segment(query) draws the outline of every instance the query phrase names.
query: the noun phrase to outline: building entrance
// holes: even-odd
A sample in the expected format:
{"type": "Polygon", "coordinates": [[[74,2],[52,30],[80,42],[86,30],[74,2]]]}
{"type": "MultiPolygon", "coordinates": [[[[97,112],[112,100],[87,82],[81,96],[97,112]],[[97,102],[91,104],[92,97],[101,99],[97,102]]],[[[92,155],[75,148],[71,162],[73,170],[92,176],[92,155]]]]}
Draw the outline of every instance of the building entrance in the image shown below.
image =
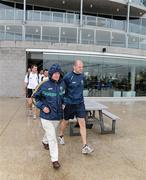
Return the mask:
{"type": "Polygon", "coordinates": [[[35,66],[36,64],[38,68],[38,72],[43,69],[43,53],[38,53],[40,52],[36,53],[38,52],[27,52],[27,57],[26,55],[27,59],[26,64],[27,62],[26,67],[26,72],[27,70],[27,69],[31,67],[31,65],[35,64],[35,66]]]}
{"type": "Polygon", "coordinates": [[[79,59],[84,62],[84,76],[85,74],[84,95],[86,96],[109,97],[116,96],[121,97],[142,96],[146,96],[146,58],[139,56],[133,56],[118,54],[113,54],[107,53],[75,51],[53,50],[38,50],[37,49],[35,53],[33,49],[29,51],[30,54],[28,60],[29,63],[36,62],[40,67],[44,69],[48,69],[52,64],[57,63],[61,66],[64,72],[65,73],[72,70],[72,65],[74,60],[79,59]]]}

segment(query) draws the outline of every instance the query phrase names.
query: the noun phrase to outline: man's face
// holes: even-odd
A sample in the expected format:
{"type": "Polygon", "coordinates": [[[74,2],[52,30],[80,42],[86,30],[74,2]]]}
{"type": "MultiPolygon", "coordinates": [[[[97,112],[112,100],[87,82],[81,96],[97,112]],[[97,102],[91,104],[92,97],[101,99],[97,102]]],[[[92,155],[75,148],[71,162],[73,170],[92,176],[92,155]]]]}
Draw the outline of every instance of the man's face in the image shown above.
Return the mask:
{"type": "Polygon", "coordinates": [[[43,74],[43,70],[42,71],[41,69],[40,74],[43,74]]]}
{"type": "Polygon", "coordinates": [[[53,80],[58,81],[59,81],[60,77],[60,73],[59,72],[55,72],[54,74],[53,72],[52,78],[53,80]]]}
{"type": "Polygon", "coordinates": [[[48,71],[44,71],[44,76],[47,77],[48,77],[48,71]]]}
{"type": "Polygon", "coordinates": [[[75,73],[80,74],[83,72],[83,63],[81,62],[77,62],[73,67],[75,73]]]}
{"type": "Polygon", "coordinates": [[[32,71],[33,73],[37,73],[37,67],[35,66],[33,66],[32,71]]]}

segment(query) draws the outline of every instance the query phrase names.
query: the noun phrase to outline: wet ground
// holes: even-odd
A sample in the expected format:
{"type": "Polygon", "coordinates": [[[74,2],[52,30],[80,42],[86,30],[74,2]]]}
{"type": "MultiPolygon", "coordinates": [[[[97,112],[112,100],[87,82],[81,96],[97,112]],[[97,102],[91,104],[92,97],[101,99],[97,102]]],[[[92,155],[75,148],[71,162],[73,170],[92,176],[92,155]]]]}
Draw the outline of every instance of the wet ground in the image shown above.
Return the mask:
{"type": "MultiPolygon", "coordinates": [[[[39,119],[34,120],[30,117],[27,116],[26,104],[24,99],[6,98],[0,98],[0,180],[83,180],[146,180],[146,101],[106,102],[102,102],[103,104],[108,106],[110,111],[111,111],[121,118],[116,124],[116,134],[101,135],[100,132],[99,125],[95,121],[93,128],[87,130],[88,138],[88,142],[96,149],[92,155],[81,155],[81,140],[80,136],[70,137],[67,128],[65,138],[66,144],[63,146],[59,144],[59,160],[61,164],[61,168],[57,171],[53,169],[48,152],[43,148],[41,143],[43,132],[39,119]]],[[[107,126],[109,126],[108,121],[107,122],[107,126]]]]}

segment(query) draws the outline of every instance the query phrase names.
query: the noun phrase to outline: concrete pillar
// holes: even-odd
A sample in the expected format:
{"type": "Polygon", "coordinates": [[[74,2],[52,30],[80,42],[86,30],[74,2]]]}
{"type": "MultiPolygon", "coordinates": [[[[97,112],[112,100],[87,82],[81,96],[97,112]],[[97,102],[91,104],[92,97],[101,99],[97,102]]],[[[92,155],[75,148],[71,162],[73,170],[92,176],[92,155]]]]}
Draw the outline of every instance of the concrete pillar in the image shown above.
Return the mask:
{"type": "Polygon", "coordinates": [[[129,29],[129,25],[130,11],[130,6],[131,0],[128,0],[127,5],[127,19],[126,32],[126,48],[128,48],[128,37],[129,29]]]}
{"type": "MultiPolygon", "coordinates": [[[[80,27],[81,27],[82,27],[83,23],[83,0],[81,0],[80,3],[80,27]]],[[[81,45],[82,41],[82,29],[80,28],[79,31],[79,42],[81,45]]]]}
{"type": "Polygon", "coordinates": [[[136,70],[135,66],[132,66],[131,69],[131,80],[130,78],[131,84],[131,91],[135,91],[135,82],[136,70]]]}
{"type": "Polygon", "coordinates": [[[61,41],[61,27],[59,27],[59,44],[61,41]]]}
{"type": "Polygon", "coordinates": [[[23,3],[23,22],[25,25],[26,21],[26,0],[24,0],[23,3]]]}
{"type": "Polygon", "coordinates": [[[84,25],[83,24],[83,0],[81,0],[80,3],[80,26],[84,25]]]}
{"type": "Polygon", "coordinates": [[[40,40],[42,41],[43,32],[43,28],[41,24],[40,36],[40,40]]]}
{"type": "Polygon", "coordinates": [[[25,41],[26,30],[25,25],[24,23],[22,26],[22,40],[25,41]]]}

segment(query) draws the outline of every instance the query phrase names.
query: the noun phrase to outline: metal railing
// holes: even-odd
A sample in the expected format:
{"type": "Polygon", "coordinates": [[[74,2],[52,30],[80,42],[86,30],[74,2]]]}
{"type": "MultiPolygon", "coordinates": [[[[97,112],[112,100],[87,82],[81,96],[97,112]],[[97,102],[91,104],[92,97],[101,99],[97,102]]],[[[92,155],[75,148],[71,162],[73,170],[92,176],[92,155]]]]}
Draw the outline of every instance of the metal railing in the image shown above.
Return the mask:
{"type": "Polygon", "coordinates": [[[138,5],[143,5],[145,1],[146,0],[124,0],[125,3],[129,3],[128,2],[138,5]]]}
{"type": "MultiPolygon", "coordinates": [[[[27,11],[27,23],[23,25],[23,11],[14,9],[2,9],[0,12],[0,40],[22,40],[52,42],[78,43],[87,44],[91,44],[113,46],[125,47],[126,43],[126,21],[121,21],[100,17],[91,16],[87,16],[83,15],[83,25],[81,28],[79,25],[79,14],[45,11],[27,11]]],[[[143,25],[146,24],[146,18],[140,18],[142,19],[132,20],[129,25],[128,43],[128,47],[137,48],[141,48],[146,49],[146,26],[143,25]]]]}
{"type": "MultiPolygon", "coordinates": [[[[76,25],[79,25],[79,14],[69,13],[56,12],[46,11],[32,11],[28,10],[26,14],[26,19],[29,23],[31,21],[46,22],[50,22],[54,23],[55,22],[60,23],[64,23],[76,25]]],[[[110,19],[101,17],[93,16],[87,16],[83,15],[83,25],[95,26],[99,26],[101,27],[117,29],[121,30],[125,30],[126,26],[126,20],[121,21],[119,20],[110,19]]],[[[13,20],[13,22],[19,20],[23,21],[23,10],[11,9],[1,9],[0,12],[0,20],[13,20]]],[[[143,25],[141,19],[137,20],[136,19],[134,24],[134,21],[133,19],[132,22],[134,25],[136,23],[141,26],[143,25]]],[[[146,23],[146,18],[145,21],[146,23]]],[[[144,19],[143,17],[142,19],[144,19]]]]}
{"type": "Polygon", "coordinates": [[[137,4],[142,5],[144,1],[142,0],[131,0],[131,2],[137,4]]]}
{"type": "MultiPolygon", "coordinates": [[[[79,14],[69,13],[56,12],[46,11],[32,11],[28,10],[26,14],[26,18],[27,22],[31,22],[50,23],[63,23],[73,25],[75,26],[76,24],[78,27],[80,19],[79,18],[79,14]]],[[[96,26],[100,27],[109,28],[126,31],[126,20],[117,20],[111,19],[95,16],[89,16],[83,15],[83,25],[90,26],[96,26]]],[[[0,20],[12,20],[13,24],[14,23],[19,20],[20,20],[21,23],[23,20],[23,10],[11,9],[1,9],[0,12],[0,20]]],[[[132,32],[145,35],[145,32],[140,30],[144,28],[146,23],[146,18],[138,18],[140,19],[130,20],[130,26],[133,27],[131,32],[132,32]],[[136,29],[136,31],[133,30],[136,29]]]]}
{"type": "MultiPolygon", "coordinates": [[[[119,32],[111,30],[93,29],[87,28],[81,28],[77,27],[77,28],[66,27],[46,26],[26,26],[24,32],[24,27],[22,26],[9,25],[5,25],[4,27],[0,26],[0,40],[14,40],[19,41],[23,40],[28,41],[36,41],[40,42],[40,41],[44,42],[61,43],[78,43],[82,44],[99,45],[109,46],[126,47],[126,33],[119,32]],[[22,33],[25,32],[25,34],[22,33]]],[[[128,35],[128,47],[131,48],[137,48],[146,49],[146,36],[137,35],[133,33],[132,33],[128,35]]]]}

